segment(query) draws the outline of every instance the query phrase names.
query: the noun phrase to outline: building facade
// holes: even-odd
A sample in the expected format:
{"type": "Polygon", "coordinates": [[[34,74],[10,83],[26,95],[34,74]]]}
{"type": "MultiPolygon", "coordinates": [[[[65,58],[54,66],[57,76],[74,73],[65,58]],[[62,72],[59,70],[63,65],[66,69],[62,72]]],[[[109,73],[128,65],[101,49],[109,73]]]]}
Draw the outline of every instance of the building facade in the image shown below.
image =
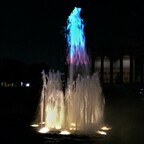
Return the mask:
{"type": "Polygon", "coordinates": [[[102,51],[97,53],[94,58],[93,69],[94,71],[98,72],[99,75],[102,83],[144,83],[144,60],[143,45],[136,46],[138,45],[134,44],[128,49],[115,52],[105,52],[107,51],[102,52],[102,51]]]}

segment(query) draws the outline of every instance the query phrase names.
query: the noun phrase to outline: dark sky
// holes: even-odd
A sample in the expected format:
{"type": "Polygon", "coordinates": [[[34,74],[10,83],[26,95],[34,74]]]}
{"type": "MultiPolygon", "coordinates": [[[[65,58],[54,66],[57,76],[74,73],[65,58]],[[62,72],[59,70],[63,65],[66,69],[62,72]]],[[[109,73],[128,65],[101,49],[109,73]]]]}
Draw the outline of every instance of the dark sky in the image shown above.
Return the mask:
{"type": "Polygon", "coordinates": [[[121,49],[128,48],[128,43],[129,39],[143,39],[144,31],[144,24],[143,19],[144,13],[142,4],[138,3],[137,1],[133,2],[122,0],[117,0],[117,2],[96,0],[79,0],[78,2],[74,0],[38,0],[32,1],[28,0],[12,1],[8,1],[4,0],[6,1],[0,3],[0,58],[9,58],[21,60],[27,62],[44,62],[52,66],[59,68],[64,62],[65,58],[66,44],[65,42],[63,28],[66,24],[66,19],[76,5],[83,8],[82,15],[86,23],[85,31],[87,42],[87,47],[96,52],[98,49],[109,50],[118,48],[121,44],[121,49]]]}

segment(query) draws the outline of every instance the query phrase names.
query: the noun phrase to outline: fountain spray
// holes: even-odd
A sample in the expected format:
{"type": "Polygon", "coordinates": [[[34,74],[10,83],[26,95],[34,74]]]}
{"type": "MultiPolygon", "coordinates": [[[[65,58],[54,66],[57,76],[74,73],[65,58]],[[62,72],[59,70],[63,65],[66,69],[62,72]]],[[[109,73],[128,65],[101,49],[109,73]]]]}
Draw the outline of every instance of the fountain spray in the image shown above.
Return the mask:
{"type": "Polygon", "coordinates": [[[92,74],[94,75],[89,75],[88,70],[89,72],[89,67],[90,63],[89,58],[86,51],[86,41],[84,31],[84,27],[85,25],[83,20],[80,16],[81,8],[74,7],[74,9],[68,18],[67,22],[66,33],[66,37],[68,48],[67,62],[69,66],[69,70],[68,81],[67,85],[65,89],[65,94],[63,93],[62,86],[61,76],[60,72],[56,72],[51,71],[47,74],[44,72],[42,72],[43,84],[40,104],[39,111],[39,122],[38,122],[42,129],[41,128],[40,132],[52,130],[80,131],[95,130],[103,123],[104,105],[104,99],[99,79],[97,73],[92,74]]]}

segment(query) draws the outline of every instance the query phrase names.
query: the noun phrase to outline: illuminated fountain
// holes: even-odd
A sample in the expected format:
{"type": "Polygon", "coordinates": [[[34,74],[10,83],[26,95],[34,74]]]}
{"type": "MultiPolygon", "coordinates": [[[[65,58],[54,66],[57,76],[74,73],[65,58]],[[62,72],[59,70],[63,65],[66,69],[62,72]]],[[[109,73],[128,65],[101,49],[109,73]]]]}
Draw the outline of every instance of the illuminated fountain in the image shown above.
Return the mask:
{"type": "Polygon", "coordinates": [[[103,97],[98,75],[95,73],[91,75],[89,74],[90,61],[86,51],[85,37],[84,30],[84,23],[80,16],[81,8],[77,8],[75,7],[71,14],[68,18],[66,31],[66,35],[68,46],[68,51],[67,62],[69,66],[69,72],[66,89],[64,94],[62,87],[61,75],[60,72],[56,72],[51,71],[46,75],[44,71],[42,72],[43,84],[39,109],[39,115],[37,121],[39,127],[41,132],[47,132],[50,130],[67,130],[64,132],[71,131],[84,131],[95,130],[99,128],[103,123],[104,101],[104,97],[103,97]]]}
{"type": "Polygon", "coordinates": [[[82,8],[74,8],[74,9],[71,14],[68,18],[67,22],[66,35],[67,42],[68,46],[68,52],[67,61],[69,65],[69,74],[70,82],[73,82],[77,76],[77,74],[86,75],[90,74],[89,73],[89,71],[90,61],[86,51],[86,41],[84,31],[84,22],[82,18],[80,17],[81,9],[82,8]]]}

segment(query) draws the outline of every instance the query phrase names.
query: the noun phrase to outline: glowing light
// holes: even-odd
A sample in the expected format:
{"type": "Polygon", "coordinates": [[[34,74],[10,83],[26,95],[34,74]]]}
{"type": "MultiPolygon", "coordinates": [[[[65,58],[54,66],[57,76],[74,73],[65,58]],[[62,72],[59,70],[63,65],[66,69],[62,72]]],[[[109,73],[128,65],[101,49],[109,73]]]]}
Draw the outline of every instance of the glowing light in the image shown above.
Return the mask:
{"type": "Polygon", "coordinates": [[[40,133],[48,133],[49,131],[49,129],[45,127],[44,127],[40,129],[39,132],[40,133]]]}
{"type": "Polygon", "coordinates": [[[48,103],[46,107],[46,127],[50,128],[51,129],[61,129],[63,121],[64,121],[64,111],[63,102],[63,98],[61,94],[59,92],[58,96],[57,101],[55,101],[51,98],[53,98],[53,95],[50,95],[48,103]]]}
{"type": "Polygon", "coordinates": [[[107,135],[107,133],[103,131],[98,130],[97,133],[103,135],[107,135]]]}
{"type": "Polygon", "coordinates": [[[62,126],[58,125],[55,127],[57,130],[61,129],[61,127],[62,126]]]}
{"type": "Polygon", "coordinates": [[[69,131],[63,130],[65,131],[61,131],[60,134],[63,135],[69,135],[71,133],[69,131]]]}
{"type": "Polygon", "coordinates": [[[76,130],[76,124],[75,123],[71,123],[70,128],[70,130],[76,130]]]}
{"type": "Polygon", "coordinates": [[[104,126],[104,127],[101,128],[101,130],[107,131],[112,129],[109,127],[104,126]]]}
{"type": "Polygon", "coordinates": [[[70,127],[71,132],[72,130],[75,131],[77,129],[75,128],[70,127]]]}
{"type": "Polygon", "coordinates": [[[32,124],[31,127],[38,127],[40,125],[36,124],[32,124]]]}
{"type": "Polygon", "coordinates": [[[85,48],[86,48],[85,43],[84,25],[83,19],[80,17],[81,9],[82,8],[78,8],[76,6],[68,18],[67,23],[67,31],[66,36],[69,50],[69,54],[67,58],[68,63],[71,64],[79,65],[80,64],[88,64],[88,56],[87,56],[85,48]]]}
{"type": "Polygon", "coordinates": [[[49,129],[61,129],[62,126],[64,121],[64,116],[65,110],[64,105],[63,92],[61,90],[61,76],[60,72],[57,72],[56,74],[53,72],[49,72],[49,76],[46,75],[44,71],[42,72],[43,76],[43,87],[41,95],[42,95],[40,103],[41,109],[41,121],[44,121],[45,123],[45,127],[47,127],[49,129]]]}
{"type": "Polygon", "coordinates": [[[22,81],[21,84],[22,87],[24,85],[22,81]]]}
{"type": "Polygon", "coordinates": [[[71,123],[71,126],[75,127],[77,125],[75,123],[71,123]]]}
{"type": "Polygon", "coordinates": [[[40,122],[40,125],[44,125],[46,123],[44,122],[40,122]]]}
{"type": "Polygon", "coordinates": [[[26,83],[26,87],[30,87],[30,83],[26,83]]]}

